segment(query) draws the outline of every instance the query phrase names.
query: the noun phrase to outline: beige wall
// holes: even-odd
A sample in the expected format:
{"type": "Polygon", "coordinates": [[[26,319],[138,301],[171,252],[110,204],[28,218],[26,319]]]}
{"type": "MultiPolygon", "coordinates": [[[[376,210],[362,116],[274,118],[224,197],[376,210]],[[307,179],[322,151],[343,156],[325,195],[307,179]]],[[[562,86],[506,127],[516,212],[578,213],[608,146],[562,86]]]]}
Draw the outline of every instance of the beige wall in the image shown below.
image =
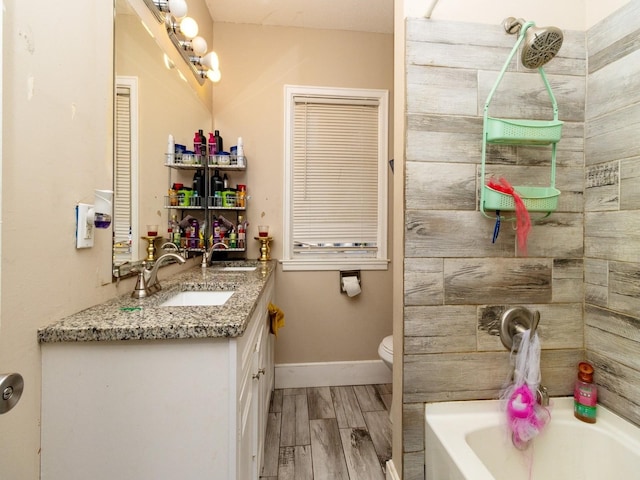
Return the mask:
{"type": "MultiPolygon", "coordinates": [[[[221,82],[214,89],[214,122],[224,139],[225,148],[235,144],[238,136],[242,136],[248,161],[247,181],[250,198],[247,216],[251,226],[249,230],[249,257],[258,257],[258,243],[252,240],[257,224],[269,224],[273,233],[272,258],[282,258],[284,99],[284,84],[387,89],[393,94],[393,36],[387,35],[215,23],[214,28],[214,46],[219,55],[223,74],[221,82]]],[[[294,363],[377,359],[377,348],[381,339],[392,332],[391,270],[380,272],[362,271],[363,293],[352,300],[339,293],[338,272],[284,272],[280,269],[277,275],[277,303],[285,311],[287,324],[277,340],[276,363],[294,363]]]]}

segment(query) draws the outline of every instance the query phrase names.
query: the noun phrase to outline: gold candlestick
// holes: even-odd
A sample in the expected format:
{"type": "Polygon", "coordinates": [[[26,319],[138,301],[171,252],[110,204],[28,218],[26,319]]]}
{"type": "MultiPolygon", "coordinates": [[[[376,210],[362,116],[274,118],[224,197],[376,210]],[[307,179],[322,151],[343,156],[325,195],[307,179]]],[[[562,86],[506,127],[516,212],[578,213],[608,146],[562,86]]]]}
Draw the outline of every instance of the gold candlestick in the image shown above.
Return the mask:
{"type": "Polygon", "coordinates": [[[154,261],[155,259],[155,240],[160,237],[158,236],[144,236],[140,238],[142,238],[148,242],[147,251],[147,256],[146,261],[154,261]]]}
{"type": "Polygon", "coordinates": [[[259,236],[253,238],[260,241],[260,252],[261,254],[258,260],[262,261],[266,261],[270,260],[270,247],[269,243],[274,238],[267,236],[259,236]]]}

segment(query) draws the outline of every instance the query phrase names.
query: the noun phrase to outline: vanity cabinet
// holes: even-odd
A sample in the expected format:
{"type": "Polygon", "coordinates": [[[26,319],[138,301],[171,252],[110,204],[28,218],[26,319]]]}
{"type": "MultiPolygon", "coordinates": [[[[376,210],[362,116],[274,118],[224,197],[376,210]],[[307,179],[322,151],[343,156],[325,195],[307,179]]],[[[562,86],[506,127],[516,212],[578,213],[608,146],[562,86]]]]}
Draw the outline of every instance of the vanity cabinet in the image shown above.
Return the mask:
{"type": "Polygon", "coordinates": [[[245,331],[240,337],[195,339],[55,342],[42,344],[42,416],[41,479],[46,480],[129,480],[220,479],[239,480],[258,479],[261,463],[270,397],[274,387],[274,335],[270,333],[268,306],[274,295],[273,276],[266,284],[256,303],[245,331]]]}

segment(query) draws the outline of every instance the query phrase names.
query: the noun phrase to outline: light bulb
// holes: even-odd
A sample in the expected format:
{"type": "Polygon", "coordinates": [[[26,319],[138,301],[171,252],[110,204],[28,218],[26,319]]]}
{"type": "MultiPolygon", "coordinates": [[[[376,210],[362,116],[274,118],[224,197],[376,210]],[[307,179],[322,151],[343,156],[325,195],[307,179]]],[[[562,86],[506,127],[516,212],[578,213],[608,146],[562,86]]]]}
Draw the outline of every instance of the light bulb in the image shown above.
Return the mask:
{"type": "Polygon", "coordinates": [[[169,10],[172,16],[176,18],[176,19],[180,19],[184,18],[187,14],[187,4],[185,0],[169,0],[168,5],[169,3],[169,10]]]}
{"type": "Polygon", "coordinates": [[[207,50],[207,43],[206,41],[203,37],[197,36],[191,40],[191,47],[193,51],[196,55],[201,56],[205,54],[207,50]]]}
{"type": "Polygon", "coordinates": [[[213,51],[211,51],[204,56],[201,61],[201,64],[211,70],[219,70],[219,60],[217,54],[213,51]]]}
{"type": "Polygon", "coordinates": [[[221,73],[219,69],[215,69],[217,70],[208,70],[206,74],[207,78],[211,81],[215,83],[219,82],[221,78],[221,73]]]}
{"type": "Polygon", "coordinates": [[[198,27],[197,23],[192,17],[186,17],[181,20],[180,25],[180,30],[183,35],[188,39],[192,39],[197,36],[198,32],[198,27]]]}

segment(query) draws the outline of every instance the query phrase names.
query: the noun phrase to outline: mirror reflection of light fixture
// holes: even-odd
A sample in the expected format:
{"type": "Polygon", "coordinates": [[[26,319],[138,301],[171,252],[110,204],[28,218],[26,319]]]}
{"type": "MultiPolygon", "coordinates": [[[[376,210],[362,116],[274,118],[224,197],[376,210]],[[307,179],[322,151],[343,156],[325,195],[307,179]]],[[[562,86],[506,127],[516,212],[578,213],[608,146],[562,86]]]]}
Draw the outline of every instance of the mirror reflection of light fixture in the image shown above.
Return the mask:
{"type": "Polygon", "coordinates": [[[166,68],[170,70],[174,68],[175,68],[175,64],[165,52],[163,55],[163,61],[166,68]]]}
{"type": "MultiPolygon", "coordinates": [[[[186,16],[188,10],[186,0],[143,0],[158,21],[165,24],[168,36],[193,73],[199,84],[203,85],[207,78],[214,82],[220,81],[221,76],[218,57],[214,52],[206,53],[207,49],[206,39],[198,36],[198,25],[194,19],[186,16]]],[[[165,65],[169,69],[171,64],[165,59],[165,65]]]]}

